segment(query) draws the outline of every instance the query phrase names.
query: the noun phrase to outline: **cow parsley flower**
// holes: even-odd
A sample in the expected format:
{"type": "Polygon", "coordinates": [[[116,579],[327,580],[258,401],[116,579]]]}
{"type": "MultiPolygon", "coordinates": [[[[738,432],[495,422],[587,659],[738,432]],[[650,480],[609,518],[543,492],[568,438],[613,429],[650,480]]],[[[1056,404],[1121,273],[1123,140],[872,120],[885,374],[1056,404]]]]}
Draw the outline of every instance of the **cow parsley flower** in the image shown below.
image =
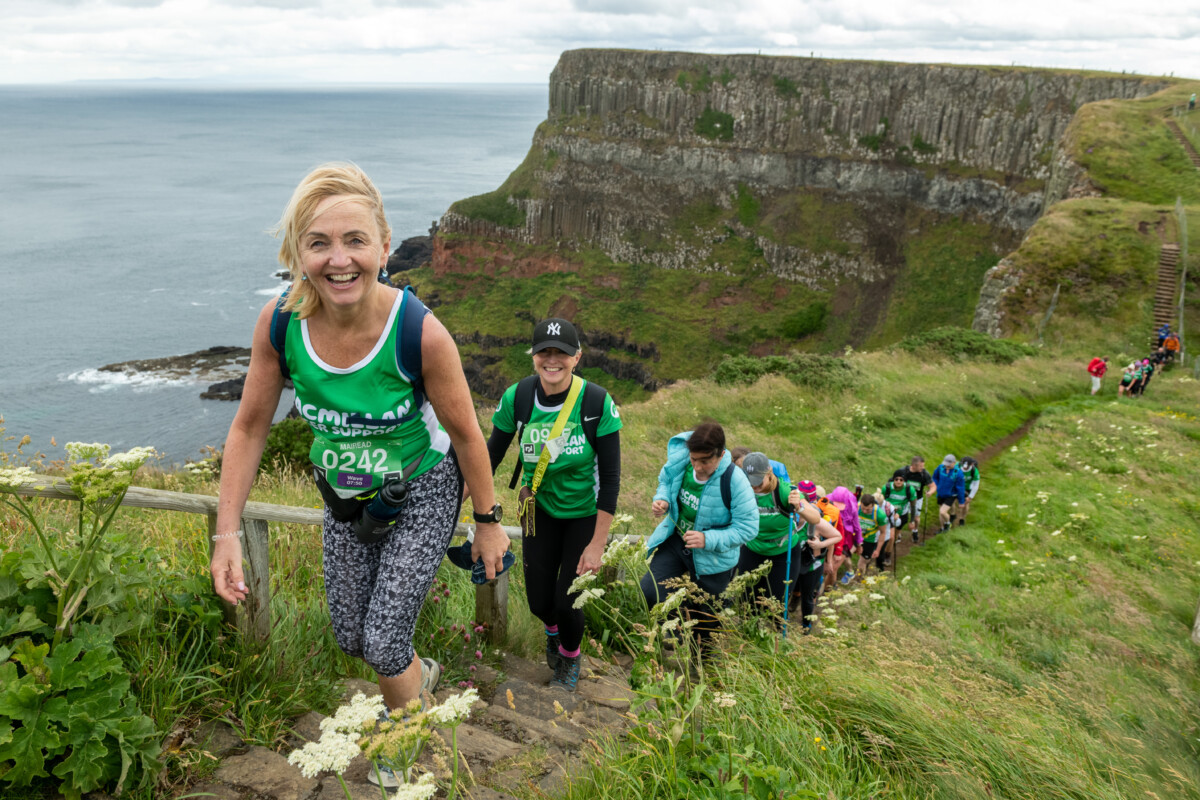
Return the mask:
{"type": "Polygon", "coordinates": [[[110,445],[102,443],[94,443],[68,442],[65,446],[70,462],[76,462],[85,461],[93,459],[103,459],[108,457],[110,450],[110,445]]]}
{"type": "MultiPolygon", "coordinates": [[[[595,580],[597,576],[596,573],[587,572],[575,578],[568,589],[568,594],[574,594],[583,591],[587,585],[595,580]]],[[[581,606],[576,605],[576,609],[581,606]]]]}
{"type": "Polygon", "coordinates": [[[605,589],[595,588],[583,590],[575,600],[573,604],[573,609],[582,609],[589,601],[602,597],[605,593],[605,589]]]}
{"type": "Polygon", "coordinates": [[[28,467],[17,467],[13,468],[6,468],[0,469],[0,489],[15,489],[26,484],[33,483],[36,476],[32,469],[28,467]]]}
{"type": "Polygon", "coordinates": [[[399,786],[389,794],[389,800],[429,800],[437,793],[437,787],[433,773],[424,773],[418,780],[413,783],[399,786]]]}
{"type": "Polygon", "coordinates": [[[737,701],[733,694],[721,692],[715,692],[713,696],[713,701],[716,706],[722,708],[730,708],[736,705],[737,701]]]}
{"type": "Polygon", "coordinates": [[[141,467],[146,461],[157,456],[157,451],[152,447],[134,447],[128,451],[110,456],[104,460],[103,466],[111,469],[134,471],[141,467]]]}
{"type": "Polygon", "coordinates": [[[449,697],[441,704],[432,708],[428,712],[428,716],[435,724],[446,725],[459,723],[469,717],[472,706],[479,701],[478,691],[474,688],[469,688],[461,694],[449,697]]]}
{"type": "Polygon", "coordinates": [[[369,698],[360,691],[352,697],[349,704],[339,707],[334,715],[321,721],[320,727],[323,732],[358,733],[373,726],[377,720],[384,715],[386,708],[382,695],[374,695],[369,698]]]}
{"type": "Polygon", "coordinates": [[[299,767],[305,778],[314,778],[323,771],[329,771],[339,774],[344,773],[352,761],[361,751],[357,741],[359,736],[326,729],[318,741],[308,743],[288,756],[288,764],[299,767]]]}

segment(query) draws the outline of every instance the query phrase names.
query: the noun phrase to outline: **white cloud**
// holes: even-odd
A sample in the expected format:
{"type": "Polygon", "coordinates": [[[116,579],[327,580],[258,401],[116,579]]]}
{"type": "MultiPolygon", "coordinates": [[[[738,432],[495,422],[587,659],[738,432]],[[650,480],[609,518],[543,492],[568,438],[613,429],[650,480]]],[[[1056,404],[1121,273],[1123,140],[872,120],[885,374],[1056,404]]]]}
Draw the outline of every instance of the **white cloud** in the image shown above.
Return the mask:
{"type": "Polygon", "coordinates": [[[1200,0],[1131,9],[1124,0],[1064,0],[1053,5],[1037,0],[982,4],[928,0],[882,3],[871,0],[811,0],[804,2],[701,0],[378,0],[5,0],[5,24],[0,30],[0,81],[12,83],[91,79],[228,79],[300,82],[471,82],[544,81],[563,50],[579,47],[611,47],[824,56],[838,58],[1083,67],[1155,74],[1197,72],[1195,53],[1200,51],[1200,0]]]}

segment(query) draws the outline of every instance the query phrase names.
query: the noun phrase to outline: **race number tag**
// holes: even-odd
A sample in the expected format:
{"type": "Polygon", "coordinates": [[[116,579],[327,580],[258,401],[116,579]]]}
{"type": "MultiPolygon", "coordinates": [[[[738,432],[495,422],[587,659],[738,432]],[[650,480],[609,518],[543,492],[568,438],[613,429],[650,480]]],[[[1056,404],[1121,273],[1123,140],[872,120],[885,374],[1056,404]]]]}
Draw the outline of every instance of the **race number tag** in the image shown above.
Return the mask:
{"type": "Polygon", "coordinates": [[[559,436],[553,439],[549,439],[544,443],[550,454],[550,462],[554,463],[567,445],[569,441],[570,437],[569,433],[565,432],[559,436]]]}

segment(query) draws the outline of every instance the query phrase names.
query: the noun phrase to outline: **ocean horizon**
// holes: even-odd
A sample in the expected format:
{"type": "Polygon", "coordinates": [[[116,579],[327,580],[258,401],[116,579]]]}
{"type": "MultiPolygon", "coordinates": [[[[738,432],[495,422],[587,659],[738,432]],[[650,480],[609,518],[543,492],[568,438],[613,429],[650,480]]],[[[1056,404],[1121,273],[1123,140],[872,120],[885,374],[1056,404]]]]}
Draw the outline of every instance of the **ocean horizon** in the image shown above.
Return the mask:
{"type": "MultiPolygon", "coordinates": [[[[0,361],[0,410],[7,436],[33,439],[24,452],[59,458],[66,441],[108,442],[116,451],[147,444],[159,450],[167,466],[201,458],[203,447],[221,447],[238,404],[198,398],[208,382],[99,371],[106,364],[184,354],[220,345],[248,347],[257,311],[286,285],[276,275],[278,242],[269,234],[301,177],[319,163],[344,159],[361,165],[383,194],[395,249],[404,238],[424,234],[455,200],[495,189],[523,159],[548,106],[545,84],[293,86],[100,81],[0,87],[0,134],[6,143],[0,159],[7,190],[0,199],[0,232],[11,245],[0,337],[7,345],[0,361]]],[[[276,418],[287,412],[292,393],[285,391],[276,418]]]]}

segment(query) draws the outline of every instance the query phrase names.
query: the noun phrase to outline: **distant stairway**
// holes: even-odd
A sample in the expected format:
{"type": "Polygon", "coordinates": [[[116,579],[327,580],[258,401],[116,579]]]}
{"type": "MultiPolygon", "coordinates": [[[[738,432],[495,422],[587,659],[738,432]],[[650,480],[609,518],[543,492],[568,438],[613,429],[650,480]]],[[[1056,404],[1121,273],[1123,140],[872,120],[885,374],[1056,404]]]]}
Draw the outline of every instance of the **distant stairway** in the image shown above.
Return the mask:
{"type": "Polygon", "coordinates": [[[1177,309],[1176,305],[1178,284],[1178,275],[1177,270],[1180,252],[1178,244],[1164,244],[1160,252],[1154,310],[1154,329],[1151,335],[1151,346],[1157,346],[1157,331],[1165,323],[1173,324],[1177,309]]]}
{"type": "Polygon", "coordinates": [[[1200,169],[1200,155],[1193,146],[1189,139],[1188,139],[1174,120],[1166,120],[1166,124],[1176,138],[1184,148],[1193,165],[1200,169]]]}

